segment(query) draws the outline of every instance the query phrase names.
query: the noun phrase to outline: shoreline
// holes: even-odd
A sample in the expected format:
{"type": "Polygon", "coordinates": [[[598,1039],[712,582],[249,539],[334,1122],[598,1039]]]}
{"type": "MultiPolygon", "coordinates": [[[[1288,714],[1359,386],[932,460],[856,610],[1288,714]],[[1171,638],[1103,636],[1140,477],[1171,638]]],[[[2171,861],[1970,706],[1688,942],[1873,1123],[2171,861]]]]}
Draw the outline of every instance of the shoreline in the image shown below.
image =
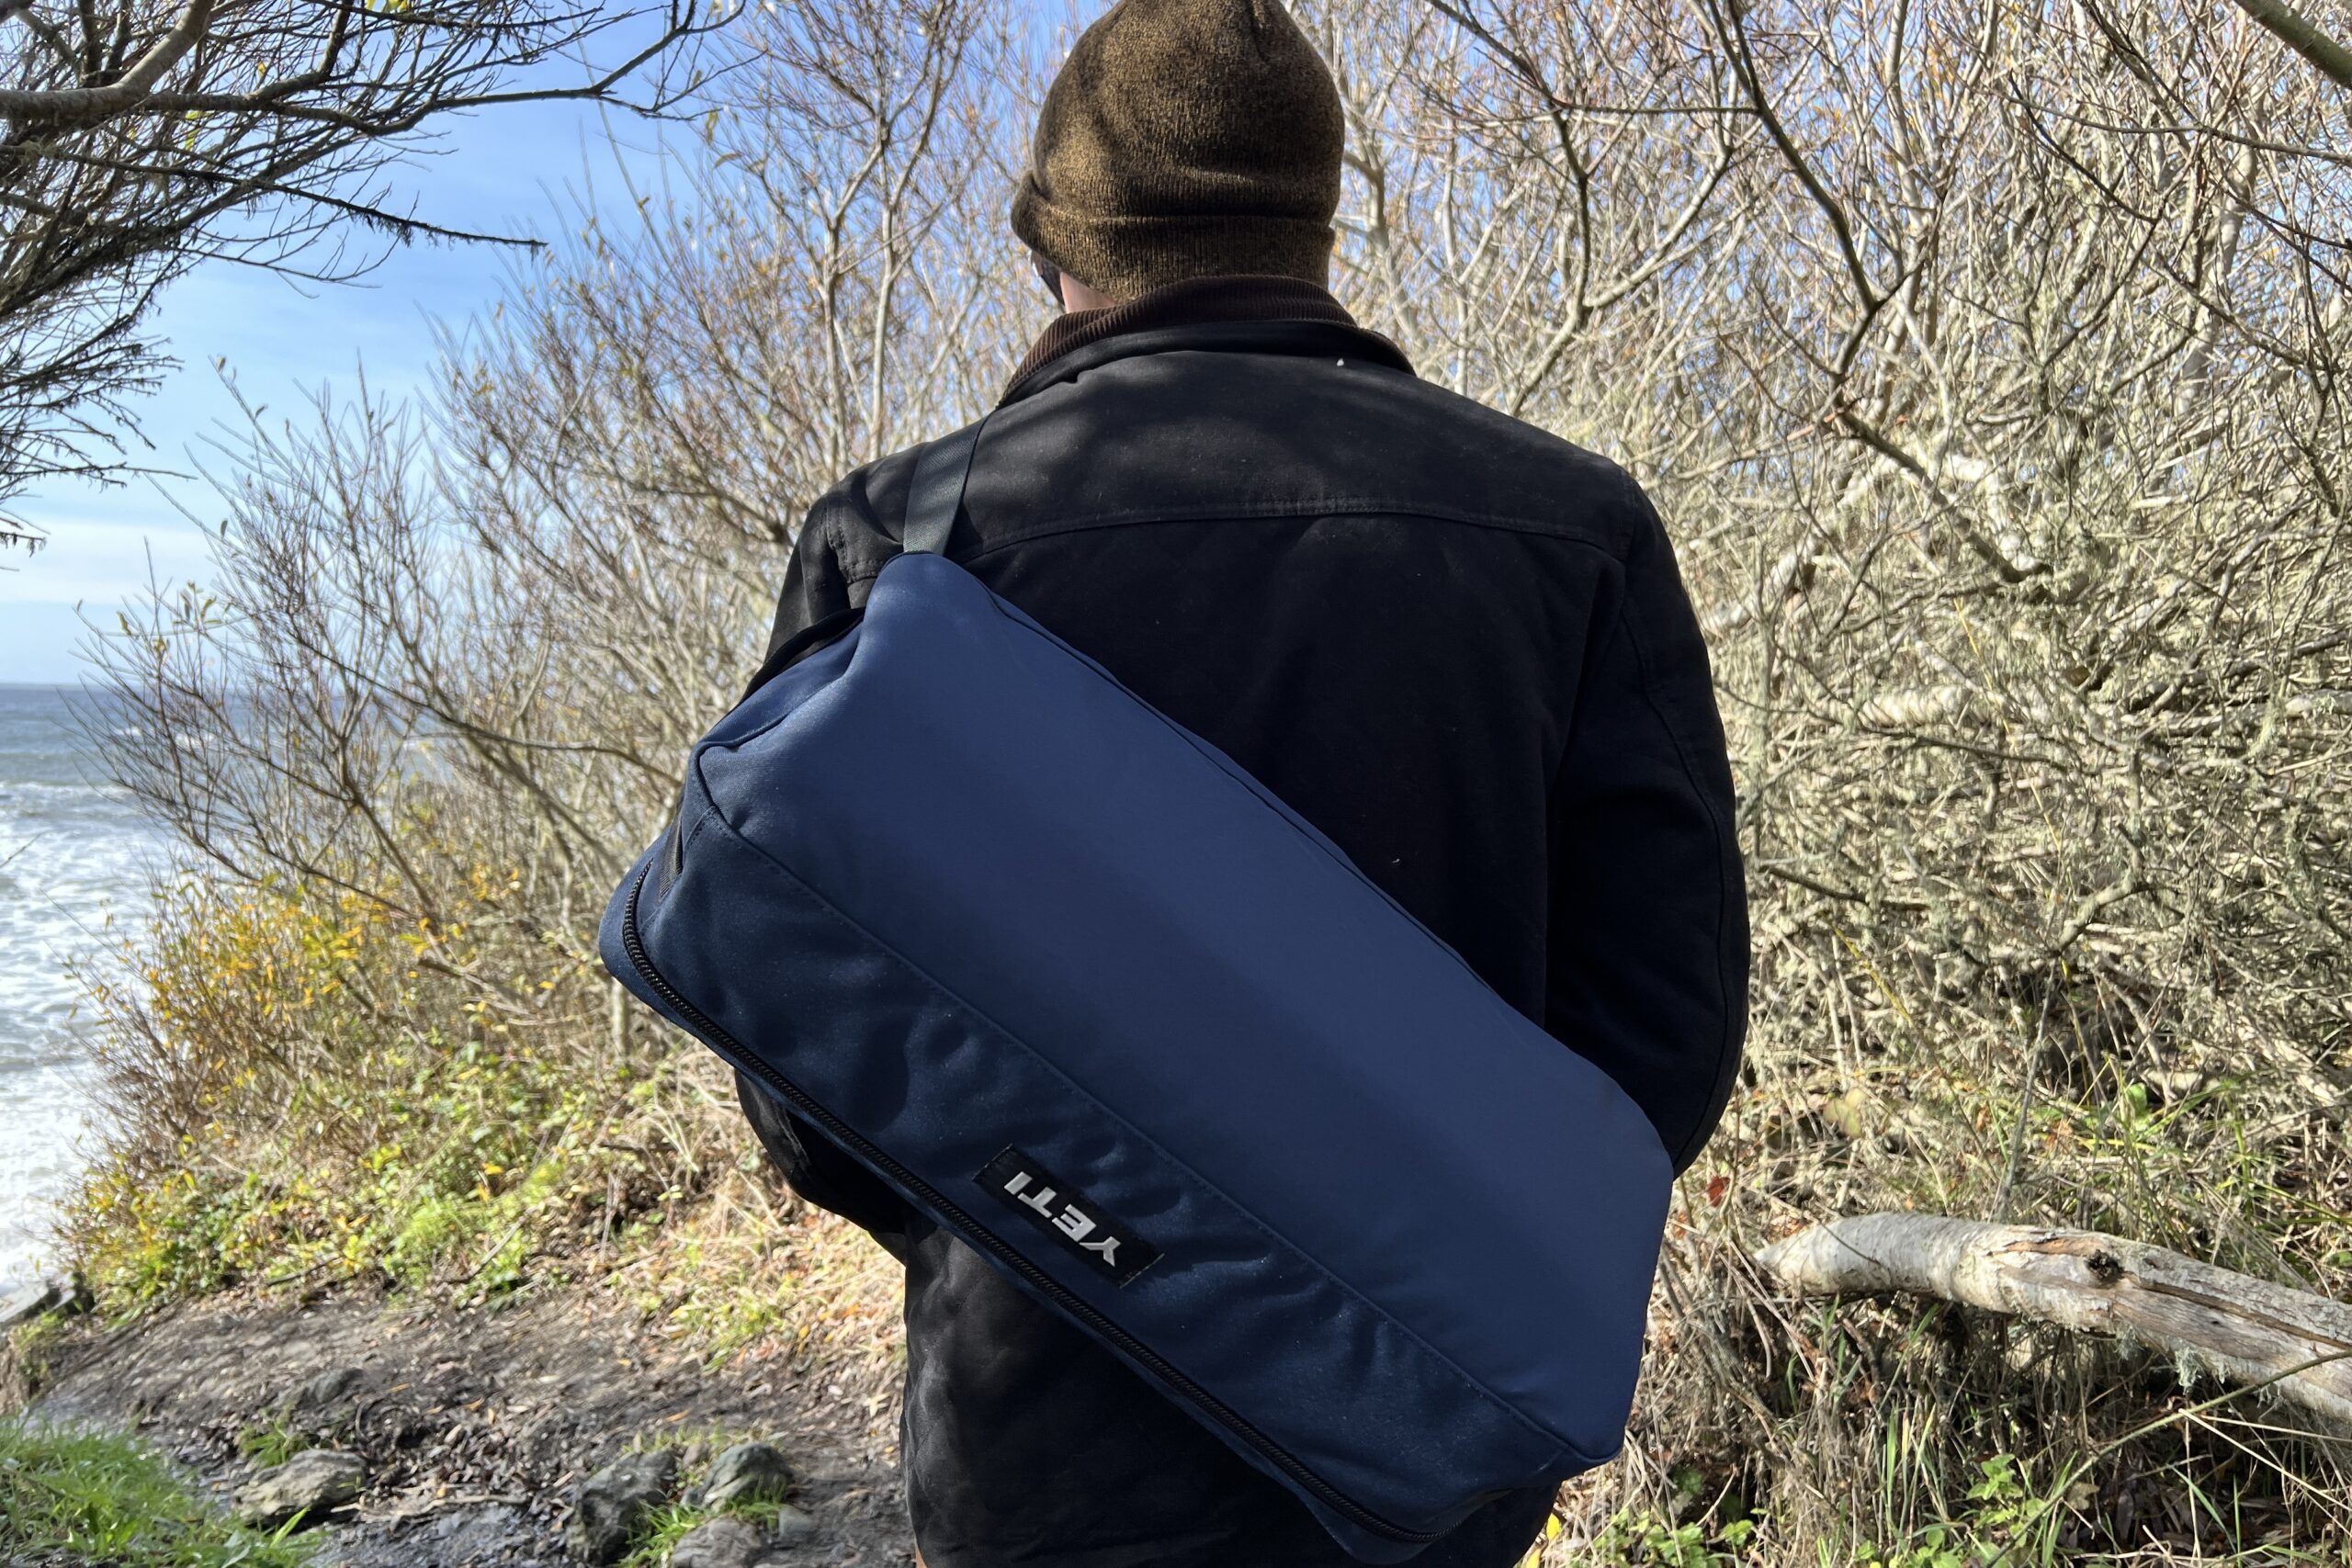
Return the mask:
{"type": "Polygon", "coordinates": [[[76,686],[0,682],[0,1299],[65,1269],[71,1259],[54,1234],[60,1206],[69,1197],[106,1135],[91,1044],[97,1020],[86,979],[122,972],[123,943],[136,942],[149,917],[147,888],[160,861],[169,855],[169,838],[110,783],[74,727],[74,709],[103,708],[108,699],[76,686]]]}

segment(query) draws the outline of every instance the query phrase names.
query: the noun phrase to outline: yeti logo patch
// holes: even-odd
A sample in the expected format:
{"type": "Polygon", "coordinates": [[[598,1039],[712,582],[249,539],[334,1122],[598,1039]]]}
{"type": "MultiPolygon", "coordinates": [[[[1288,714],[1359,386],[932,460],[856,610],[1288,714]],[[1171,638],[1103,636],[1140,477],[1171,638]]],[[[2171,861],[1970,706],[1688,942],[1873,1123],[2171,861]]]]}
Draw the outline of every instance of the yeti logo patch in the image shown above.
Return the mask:
{"type": "Polygon", "coordinates": [[[1125,1285],[1159,1258],[1158,1252],[1123,1225],[1113,1221],[1075,1188],[1048,1173],[1038,1162],[1018,1148],[1007,1147],[977,1175],[976,1180],[1002,1202],[1019,1210],[1118,1285],[1125,1285]]]}

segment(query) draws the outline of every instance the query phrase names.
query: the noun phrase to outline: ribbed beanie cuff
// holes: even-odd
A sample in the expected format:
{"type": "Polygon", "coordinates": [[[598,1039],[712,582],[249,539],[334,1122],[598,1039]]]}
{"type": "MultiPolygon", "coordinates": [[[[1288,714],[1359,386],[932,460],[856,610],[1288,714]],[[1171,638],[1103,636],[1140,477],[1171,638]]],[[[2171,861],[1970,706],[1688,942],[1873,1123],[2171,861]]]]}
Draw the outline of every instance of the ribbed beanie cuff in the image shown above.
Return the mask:
{"type": "Polygon", "coordinates": [[[1133,299],[1171,283],[1204,276],[1250,274],[1295,277],[1320,285],[1327,281],[1334,238],[1330,224],[1294,218],[1238,215],[1191,216],[1093,214],[1059,207],[1040,194],[1032,176],[1024,176],[1012,208],[1012,227],[1023,243],[1064,270],[1114,299],[1133,299]]]}

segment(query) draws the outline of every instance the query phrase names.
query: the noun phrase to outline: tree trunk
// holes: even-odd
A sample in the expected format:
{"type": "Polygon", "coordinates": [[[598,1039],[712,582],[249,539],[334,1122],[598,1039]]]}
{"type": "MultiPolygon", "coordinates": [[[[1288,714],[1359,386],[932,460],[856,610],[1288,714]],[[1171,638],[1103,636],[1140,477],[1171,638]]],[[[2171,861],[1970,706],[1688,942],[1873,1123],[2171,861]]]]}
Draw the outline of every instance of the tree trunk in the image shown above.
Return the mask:
{"type": "Polygon", "coordinates": [[[1909,1292],[2139,1342],[2231,1384],[2266,1384],[2276,1396],[2337,1427],[2352,1432],[2352,1305],[2201,1263],[2173,1252],[2098,1233],[2006,1225],[1918,1213],[1890,1213],[1844,1218],[1803,1231],[1762,1249],[1756,1260],[1766,1272],[1800,1295],[1909,1292]]]}

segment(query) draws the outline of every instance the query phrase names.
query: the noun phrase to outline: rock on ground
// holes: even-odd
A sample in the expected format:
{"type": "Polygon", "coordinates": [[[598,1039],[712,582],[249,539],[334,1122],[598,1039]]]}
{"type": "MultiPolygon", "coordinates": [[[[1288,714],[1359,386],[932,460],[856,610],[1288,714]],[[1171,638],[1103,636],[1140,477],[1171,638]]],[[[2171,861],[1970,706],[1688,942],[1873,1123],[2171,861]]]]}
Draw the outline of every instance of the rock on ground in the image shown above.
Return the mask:
{"type": "Polygon", "coordinates": [[[717,1509],[739,1499],[780,1500],[789,1494],[797,1479],[782,1451],[765,1442],[749,1441],[725,1449],[713,1464],[701,1488],[700,1500],[707,1506],[717,1509]]]}
{"type": "Polygon", "coordinates": [[[494,1562],[505,1555],[508,1544],[525,1533],[524,1519],[512,1505],[495,1504],[471,1513],[449,1513],[435,1519],[426,1531],[441,1562],[450,1568],[466,1568],[477,1562],[494,1562]]]}
{"type": "Polygon", "coordinates": [[[301,1514],[305,1523],[314,1524],[329,1510],[356,1499],[365,1485],[365,1462],[356,1454],[326,1450],[310,1450],[294,1455],[284,1463],[265,1471],[235,1494],[235,1515],[245,1523],[272,1529],[301,1514]]]}
{"type": "Polygon", "coordinates": [[[741,1519],[722,1517],[707,1521],[682,1537],[672,1550],[671,1568],[753,1568],[766,1551],[766,1543],[760,1531],[741,1519]]]}
{"type": "Polygon", "coordinates": [[[574,1494],[572,1517],[565,1537],[567,1546],[580,1558],[594,1563],[613,1563],[626,1554],[630,1531],[643,1517],[667,1499],[675,1478],[677,1455],[674,1450],[663,1449],[623,1456],[589,1477],[574,1494]]]}
{"type": "Polygon", "coordinates": [[[364,1371],[360,1367],[347,1365],[329,1368],[307,1380],[294,1397],[291,1407],[297,1411],[322,1411],[340,1403],[360,1387],[365,1380],[364,1371]]]}
{"type": "Polygon", "coordinates": [[[778,1547],[798,1547],[815,1540],[823,1531],[814,1517],[789,1503],[780,1506],[768,1533],[778,1547]]]}

